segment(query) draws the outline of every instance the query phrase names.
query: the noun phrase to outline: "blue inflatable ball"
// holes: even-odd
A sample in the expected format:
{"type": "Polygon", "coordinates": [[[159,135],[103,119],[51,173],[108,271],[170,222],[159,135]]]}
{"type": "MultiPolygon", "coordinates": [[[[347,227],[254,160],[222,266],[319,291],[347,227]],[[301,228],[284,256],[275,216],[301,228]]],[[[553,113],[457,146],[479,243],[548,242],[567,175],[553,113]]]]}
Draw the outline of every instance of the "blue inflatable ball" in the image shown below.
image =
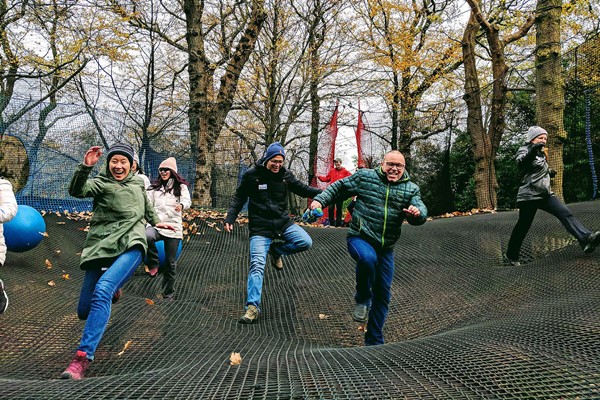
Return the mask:
{"type": "Polygon", "coordinates": [[[17,213],[11,221],[4,223],[4,233],[6,245],[8,250],[14,252],[24,252],[32,249],[38,245],[44,237],[46,230],[46,225],[42,216],[35,208],[25,205],[18,205],[17,213]]]}
{"type": "MultiPolygon", "coordinates": [[[[160,240],[162,241],[157,241],[155,244],[158,252],[159,264],[160,267],[165,267],[166,265],[166,258],[164,248],[164,241],[160,240]]],[[[176,255],[177,260],[180,256],[182,249],[182,242],[180,239],[176,255]]],[[[147,263],[147,256],[145,262],[147,263]]]]}

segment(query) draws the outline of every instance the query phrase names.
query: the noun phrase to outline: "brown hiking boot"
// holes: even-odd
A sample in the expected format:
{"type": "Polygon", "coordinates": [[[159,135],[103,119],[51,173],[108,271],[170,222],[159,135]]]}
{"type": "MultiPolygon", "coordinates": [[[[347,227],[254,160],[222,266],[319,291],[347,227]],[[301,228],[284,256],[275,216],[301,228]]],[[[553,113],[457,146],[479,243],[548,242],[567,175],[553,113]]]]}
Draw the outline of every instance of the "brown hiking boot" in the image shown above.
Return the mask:
{"type": "Polygon", "coordinates": [[[238,321],[239,323],[246,324],[251,324],[257,320],[258,318],[259,312],[256,306],[252,305],[248,305],[245,313],[238,321]]]}
{"type": "Polygon", "coordinates": [[[67,368],[61,375],[61,379],[68,379],[79,380],[83,379],[86,372],[89,366],[90,360],[87,359],[87,354],[79,349],[71,362],[67,368]]]}

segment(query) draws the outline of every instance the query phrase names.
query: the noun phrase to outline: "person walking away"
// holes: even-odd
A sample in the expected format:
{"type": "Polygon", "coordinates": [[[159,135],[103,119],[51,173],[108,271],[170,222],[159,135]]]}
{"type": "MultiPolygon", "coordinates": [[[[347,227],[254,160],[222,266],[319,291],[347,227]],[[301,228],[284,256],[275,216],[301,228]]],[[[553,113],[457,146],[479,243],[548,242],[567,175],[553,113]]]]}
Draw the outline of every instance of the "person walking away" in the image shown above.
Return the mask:
{"type": "Polygon", "coordinates": [[[421,225],[426,222],[427,209],[421,199],[420,189],[411,179],[405,168],[405,158],[399,151],[390,151],[385,155],[380,167],[376,169],[360,169],[352,175],[334,183],[314,198],[309,208],[314,209],[334,203],[338,199],[356,196],[355,205],[347,236],[347,246],[350,256],[356,261],[355,274],[356,284],[355,305],[352,317],[355,321],[363,323],[368,321],[365,336],[365,346],[384,344],[383,328],[387,317],[391,295],[391,285],[394,273],[394,245],[400,239],[401,229],[404,220],[413,225],[421,225]]]}
{"type": "Polygon", "coordinates": [[[246,325],[257,321],[260,311],[264,273],[267,255],[269,254],[271,265],[279,271],[284,267],[282,257],[307,250],[312,246],[312,240],[308,233],[290,219],[288,208],[288,191],[306,198],[311,198],[320,193],[320,189],[309,186],[299,181],[291,171],[283,166],[285,155],[284,147],[278,141],[269,145],[263,157],[244,173],[233,197],[224,222],[225,230],[231,234],[236,219],[244,204],[249,201],[248,207],[250,246],[250,269],[248,274],[246,308],[245,314],[237,321],[246,325]]]}

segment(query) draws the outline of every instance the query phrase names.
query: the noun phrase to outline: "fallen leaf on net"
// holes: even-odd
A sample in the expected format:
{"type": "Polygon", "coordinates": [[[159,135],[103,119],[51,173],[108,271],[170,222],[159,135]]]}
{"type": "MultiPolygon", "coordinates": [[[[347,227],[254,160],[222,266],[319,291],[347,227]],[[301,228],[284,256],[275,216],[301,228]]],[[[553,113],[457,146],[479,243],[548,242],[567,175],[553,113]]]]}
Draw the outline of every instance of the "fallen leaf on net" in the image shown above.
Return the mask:
{"type": "Polygon", "coordinates": [[[49,280],[47,284],[52,287],[56,286],[55,282],[53,280],[49,280]]]}
{"type": "Polygon", "coordinates": [[[71,279],[70,278],[70,275],[68,273],[64,273],[62,276],[62,279],[67,280],[71,279]]]}
{"type": "Polygon", "coordinates": [[[67,223],[63,221],[60,222],[57,222],[58,225],[64,225],[67,223]]]}
{"type": "Polygon", "coordinates": [[[145,301],[148,305],[154,305],[155,303],[152,299],[146,298],[145,301]]]}
{"type": "Polygon", "coordinates": [[[51,261],[50,261],[47,259],[45,259],[45,264],[47,269],[51,269],[53,265],[52,265],[51,261]]]}
{"type": "Polygon", "coordinates": [[[45,237],[49,237],[49,234],[46,232],[38,232],[39,234],[45,237]]]}
{"type": "Polygon", "coordinates": [[[321,319],[321,320],[329,318],[329,316],[325,314],[319,314],[319,319],[321,319]]]}
{"type": "Polygon", "coordinates": [[[230,358],[230,365],[240,365],[242,360],[241,355],[240,353],[232,352],[230,358]]]}
{"type": "Polygon", "coordinates": [[[362,325],[362,324],[358,326],[358,330],[361,331],[366,332],[367,330],[366,325],[362,325]]]}
{"type": "Polygon", "coordinates": [[[119,356],[123,355],[125,351],[129,348],[132,342],[132,340],[128,340],[125,344],[123,349],[116,355],[119,356]]]}

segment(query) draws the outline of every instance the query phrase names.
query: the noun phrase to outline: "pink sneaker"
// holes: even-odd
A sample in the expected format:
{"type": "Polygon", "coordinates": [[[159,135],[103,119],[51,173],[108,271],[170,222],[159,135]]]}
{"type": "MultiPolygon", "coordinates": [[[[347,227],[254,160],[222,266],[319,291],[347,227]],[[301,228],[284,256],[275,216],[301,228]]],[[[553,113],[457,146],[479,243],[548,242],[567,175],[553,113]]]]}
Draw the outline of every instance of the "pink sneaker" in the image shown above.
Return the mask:
{"type": "Polygon", "coordinates": [[[90,360],[87,359],[87,354],[79,349],[71,362],[67,368],[61,375],[61,379],[67,379],[80,380],[84,378],[84,375],[89,366],[90,360]]]}

